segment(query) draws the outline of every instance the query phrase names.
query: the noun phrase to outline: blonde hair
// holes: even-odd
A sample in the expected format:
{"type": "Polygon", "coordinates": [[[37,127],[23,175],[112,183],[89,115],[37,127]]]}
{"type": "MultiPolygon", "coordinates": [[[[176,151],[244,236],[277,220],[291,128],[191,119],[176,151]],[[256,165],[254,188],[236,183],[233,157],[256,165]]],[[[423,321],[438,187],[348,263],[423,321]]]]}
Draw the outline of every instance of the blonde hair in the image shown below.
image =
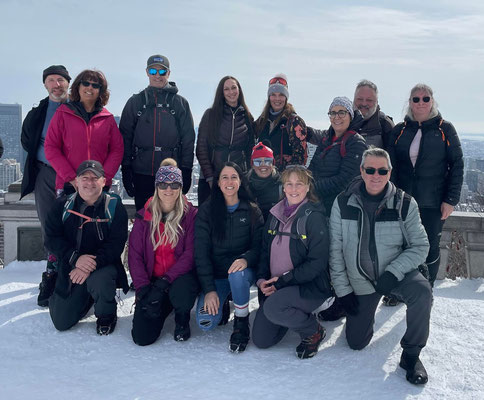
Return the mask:
{"type": "MultiPolygon", "coordinates": [[[[166,216],[164,224],[164,229],[162,233],[160,231],[160,222],[162,222],[163,215],[162,206],[162,201],[158,194],[158,190],[155,186],[155,190],[151,201],[148,208],[151,213],[152,217],[150,224],[150,237],[155,250],[161,245],[170,244],[172,248],[176,247],[181,234],[183,233],[183,229],[180,224],[180,222],[188,208],[188,204],[182,193],[182,189],[179,189],[179,195],[175,202],[175,207],[166,216]]],[[[160,166],[177,166],[176,160],[168,158],[163,160],[160,166]]]]}

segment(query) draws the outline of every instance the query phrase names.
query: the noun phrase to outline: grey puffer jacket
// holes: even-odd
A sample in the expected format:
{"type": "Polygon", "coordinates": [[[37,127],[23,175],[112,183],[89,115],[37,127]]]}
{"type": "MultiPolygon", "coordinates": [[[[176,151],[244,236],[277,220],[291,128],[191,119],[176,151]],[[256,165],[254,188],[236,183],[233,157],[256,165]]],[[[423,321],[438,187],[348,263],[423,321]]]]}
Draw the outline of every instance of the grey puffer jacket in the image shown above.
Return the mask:
{"type": "MultiPolygon", "coordinates": [[[[375,282],[362,268],[360,262],[361,252],[362,232],[369,231],[364,225],[368,218],[363,218],[363,212],[360,186],[365,184],[359,176],[349,186],[346,191],[340,194],[335,201],[331,212],[330,223],[330,272],[333,286],[338,297],[344,296],[354,291],[355,295],[367,295],[375,292],[374,286],[375,282]]],[[[387,191],[376,212],[374,231],[377,254],[377,262],[375,268],[376,279],[386,271],[390,271],[400,282],[407,273],[418,268],[425,260],[428,253],[429,245],[426,232],[421,223],[416,201],[411,198],[404,224],[408,237],[408,245],[404,249],[404,236],[398,220],[398,203],[395,199],[396,193],[396,187],[389,181],[387,191]]]]}

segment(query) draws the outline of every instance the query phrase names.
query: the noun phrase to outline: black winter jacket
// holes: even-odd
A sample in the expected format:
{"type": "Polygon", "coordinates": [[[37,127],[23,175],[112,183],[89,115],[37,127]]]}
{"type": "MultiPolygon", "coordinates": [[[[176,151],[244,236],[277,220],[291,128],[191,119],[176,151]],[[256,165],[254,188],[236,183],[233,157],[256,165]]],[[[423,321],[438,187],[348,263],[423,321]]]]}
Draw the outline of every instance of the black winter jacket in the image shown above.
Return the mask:
{"type": "Polygon", "coordinates": [[[226,161],[230,161],[234,162],[240,166],[243,172],[247,172],[250,167],[251,150],[254,145],[254,140],[253,121],[249,119],[244,108],[240,105],[234,112],[231,107],[225,104],[223,110],[223,116],[217,137],[217,141],[215,145],[210,143],[209,122],[209,114],[211,109],[206,110],[200,122],[198,133],[196,149],[196,153],[203,175],[205,179],[213,178],[216,172],[220,170],[226,161]]]}
{"type": "Polygon", "coordinates": [[[37,164],[37,153],[47,112],[49,101],[49,96],[40,101],[39,105],[35,107],[28,113],[23,122],[21,134],[21,142],[23,149],[27,152],[27,156],[24,169],[21,187],[21,198],[32,192],[33,192],[38,171],[37,164]]]}
{"type": "Polygon", "coordinates": [[[172,157],[177,161],[179,168],[190,173],[193,166],[195,134],[193,120],[187,100],[176,93],[179,91],[174,82],[169,82],[165,88],[158,89],[150,86],[138,94],[133,95],[127,102],[122,113],[119,128],[124,140],[124,157],[121,165],[131,167],[134,173],[155,176],[162,160],[168,157],[172,157]]]}
{"type": "MultiPolygon", "coordinates": [[[[297,212],[291,228],[291,233],[296,236],[291,238],[289,243],[291,259],[294,269],[283,275],[279,278],[275,285],[277,289],[298,284],[301,297],[324,300],[332,295],[329,273],[329,232],[327,222],[322,204],[318,203],[306,202],[297,212]],[[306,223],[307,249],[301,239],[297,238],[297,221],[306,213],[310,213],[306,223]]],[[[272,242],[276,236],[269,234],[270,221],[275,216],[270,216],[266,222],[263,233],[261,254],[257,274],[257,280],[262,279],[271,279],[270,264],[270,255],[272,242]]]]}
{"type": "MultiPolygon", "coordinates": [[[[344,190],[354,177],[360,174],[360,166],[362,154],[366,150],[367,146],[362,136],[356,133],[348,138],[345,143],[345,148],[346,154],[342,158],[340,150],[343,136],[333,141],[335,134],[333,128],[329,127],[328,134],[324,136],[315,153],[308,168],[312,171],[314,177],[316,190],[325,207],[327,215],[329,216],[333,203],[338,194],[344,190]]],[[[348,131],[358,131],[363,119],[359,111],[349,125],[348,131]]]]}
{"type": "Polygon", "coordinates": [[[210,212],[210,198],[200,206],[195,223],[195,260],[196,268],[201,285],[204,294],[216,290],[214,279],[225,279],[229,276],[227,272],[233,261],[239,258],[244,258],[247,262],[249,268],[256,269],[259,259],[260,246],[263,223],[262,214],[256,205],[241,200],[238,208],[233,213],[229,213],[225,210],[219,210],[227,213],[225,232],[225,238],[223,242],[219,242],[213,238],[213,226],[216,222],[211,219],[210,212]]]}
{"type": "Polygon", "coordinates": [[[440,114],[420,124],[406,116],[404,122],[396,125],[392,133],[389,151],[393,167],[392,180],[396,185],[415,198],[420,208],[440,208],[442,201],[454,206],[460,201],[460,193],[463,180],[463,155],[460,141],[454,127],[450,122],[443,120],[440,114]],[[415,167],[412,165],[409,155],[410,146],[419,128],[423,131],[415,167]]]}
{"type": "Polygon", "coordinates": [[[380,107],[378,106],[376,111],[368,120],[364,120],[358,133],[364,138],[368,146],[373,145],[380,148],[387,149],[389,143],[392,130],[395,125],[392,119],[382,112],[380,111],[380,107]]]}
{"type": "MultiPolygon", "coordinates": [[[[117,283],[126,293],[129,289],[126,273],[121,261],[121,257],[128,235],[128,219],[126,210],[121,201],[117,202],[114,216],[110,225],[106,222],[86,222],[80,230],[79,226],[86,220],[72,213],[63,223],[63,209],[68,197],[64,197],[57,199],[47,218],[45,229],[45,247],[57,257],[59,264],[58,277],[56,285],[56,290],[60,295],[65,297],[69,295],[70,282],[69,273],[74,267],[79,255],[87,254],[96,255],[97,270],[111,264],[116,266],[118,272],[117,283]],[[98,227],[102,233],[102,240],[98,232],[98,227]],[[80,234],[80,246],[76,243],[80,234]]],[[[81,197],[77,194],[72,210],[90,217],[106,218],[105,205],[106,194],[103,192],[98,200],[93,206],[89,206],[82,210],[86,205],[81,197]]]]}
{"type": "Polygon", "coordinates": [[[262,212],[264,220],[266,222],[270,210],[274,205],[278,203],[281,198],[282,192],[282,184],[280,180],[280,175],[277,171],[273,171],[272,175],[266,178],[261,178],[251,169],[247,175],[251,192],[255,198],[258,206],[262,212]]]}

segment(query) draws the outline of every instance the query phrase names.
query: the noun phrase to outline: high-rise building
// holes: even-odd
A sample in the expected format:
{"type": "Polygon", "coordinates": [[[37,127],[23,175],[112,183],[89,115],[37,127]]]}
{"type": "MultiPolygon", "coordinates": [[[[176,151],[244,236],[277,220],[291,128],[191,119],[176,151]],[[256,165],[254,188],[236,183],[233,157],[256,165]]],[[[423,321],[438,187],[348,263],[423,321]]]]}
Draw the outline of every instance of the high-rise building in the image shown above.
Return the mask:
{"type": "Polygon", "coordinates": [[[22,149],[20,142],[22,119],[22,108],[20,104],[0,104],[0,138],[2,139],[4,150],[3,159],[14,159],[19,162],[23,162],[22,149]]]}
{"type": "Polygon", "coordinates": [[[7,190],[9,185],[14,182],[20,179],[21,177],[20,163],[13,159],[2,159],[0,162],[0,190],[7,190]]]}

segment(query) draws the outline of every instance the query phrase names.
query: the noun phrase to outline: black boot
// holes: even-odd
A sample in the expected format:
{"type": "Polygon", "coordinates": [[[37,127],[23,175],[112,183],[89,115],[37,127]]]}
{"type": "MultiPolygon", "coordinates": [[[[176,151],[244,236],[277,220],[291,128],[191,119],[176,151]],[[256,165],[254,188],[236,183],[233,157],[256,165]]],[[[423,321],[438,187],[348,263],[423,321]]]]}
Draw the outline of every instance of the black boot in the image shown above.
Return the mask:
{"type": "Polygon", "coordinates": [[[174,332],[174,341],[186,341],[190,338],[191,334],[189,322],[190,318],[190,312],[186,312],[184,313],[175,313],[175,320],[176,324],[174,332]]]}
{"type": "Polygon", "coordinates": [[[237,353],[242,352],[246,349],[248,343],[250,338],[250,334],[249,315],[245,317],[234,317],[234,325],[233,332],[230,339],[230,351],[237,353]]]}
{"type": "Polygon", "coordinates": [[[100,335],[107,335],[111,334],[114,330],[117,322],[117,316],[118,315],[114,314],[113,315],[101,316],[97,318],[96,329],[97,333],[100,335]]]}
{"type": "Polygon", "coordinates": [[[319,345],[322,342],[326,335],[326,331],[325,328],[318,324],[318,330],[312,335],[303,339],[296,349],[297,356],[301,359],[305,359],[310,358],[317,354],[319,345]]]}
{"type": "Polygon", "coordinates": [[[403,351],[401,357],[399,366],[406,370],[406,378],[410,383],[418,385],[419,384],[424,384],[428,382],[428,377],[427,372],[425,368],[420,360],[418,356],[412,356],[408,355],[405,351],[403,351]]]}
{"type": "Polygon", "coordinates": [[[318,313],[317,316],[318,321],[335,321],[340,319],[346,316],[346,312],[343,307],[338,297],[335,297],[335,300],[334,300],[332,305],[326,309],[318,313]]]}
{"type": "Polygon", "coordinates": [[[398,305],[399,304],[400,304],[399,300],[395,297],[391,295],[389,296],[384,296],[382,300],[383,305],[390,307],[393,307],[398,305]]]}
{"type": "Polygon", "coordinates": [[[49,303],[49,298],[54,292],[57,275],[57,272],[42,272],[42,280],[38,287],[40,292],[38,296],[37,302],[39,306],[44,307],[48,307],[49,303]]]}

